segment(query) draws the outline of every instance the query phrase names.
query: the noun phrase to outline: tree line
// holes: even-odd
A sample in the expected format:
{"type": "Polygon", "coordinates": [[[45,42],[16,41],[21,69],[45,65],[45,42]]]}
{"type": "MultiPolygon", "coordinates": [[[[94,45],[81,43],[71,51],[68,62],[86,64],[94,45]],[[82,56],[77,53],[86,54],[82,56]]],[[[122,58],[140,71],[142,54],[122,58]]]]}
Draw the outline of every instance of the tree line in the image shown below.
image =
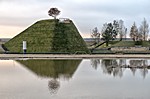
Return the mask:
{"type": "MultiPolygon", "coordinates": [[[[99,43],[101,39],[102,40],[106,42],[106,46],[108,46],[109,42],[116,39],[117,37],[120,41],[124,40],[122,39],[127,37],[127,29],[124,24],[124,21],[122,20],[115,20],[111,23],[107,23],[103,24],[103,26],[101,30],[101,31],[100,33],[98,29],[96,26],[93,30],[92,28],[91,36],[94,40],[95,44],[99,43]]],[[[145,17],[141,24],[139,28],[137,27],[135,21],[133,24],[130,29],[129,35],[132,40],[136,43],[140,41],[146,41],[148,40],[149,30],[149,25],[146,20],[145,17]]]]}
{"type": "MultiPolygon", "coordinates": [[[[103,24],[103,26],[101,31],[100,33],[97,27],[96,27],[93,29],[92,30],[91,36],[94,40],[94,44],[96,44],[100,42],[100,40],[104,40],[102,41],[106,42],[106,46],[108,46],[109,42],[116,39],[117,38],[119,38],[120,41],[122,41],[122,39],[127,37],[127,29],[124,24],[124,21],[122,20],[114,20],[113,22],[109,23],[107,23],[103,24]]],[[[139,28],[137,27],[135,21],[133,24],[130,29],[130,31],[129,35],[131,39],[135,42],[135,44],[139,43],[139,45],[142,41],[146,41],[148,40],[149,30],[149,25],[146,20],[145,17],[141,24],[139,28]]],[[[50,10],[48,12],[49,16],[55,17],[53,18],[56,19],[56,17],[60,14],[60,10],[59,10],[56,8],[50,8],[50,10]]]]}

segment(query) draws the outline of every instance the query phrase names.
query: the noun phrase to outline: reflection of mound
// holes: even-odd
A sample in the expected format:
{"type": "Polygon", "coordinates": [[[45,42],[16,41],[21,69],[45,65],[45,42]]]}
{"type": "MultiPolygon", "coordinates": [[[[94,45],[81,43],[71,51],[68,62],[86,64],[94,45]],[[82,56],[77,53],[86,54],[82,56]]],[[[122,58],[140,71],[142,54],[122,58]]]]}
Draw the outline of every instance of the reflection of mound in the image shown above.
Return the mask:
{"type": "Polygon", "coordinates": [[[18,60],[18,62],[22,64],[29,69],[39,76],[44,77],[48,77],[57,78],[61,77],[66,78],[70,78],[76,70],[81,61],[82,60],[46,60],[42,59],[44,60],[18,60]]]}

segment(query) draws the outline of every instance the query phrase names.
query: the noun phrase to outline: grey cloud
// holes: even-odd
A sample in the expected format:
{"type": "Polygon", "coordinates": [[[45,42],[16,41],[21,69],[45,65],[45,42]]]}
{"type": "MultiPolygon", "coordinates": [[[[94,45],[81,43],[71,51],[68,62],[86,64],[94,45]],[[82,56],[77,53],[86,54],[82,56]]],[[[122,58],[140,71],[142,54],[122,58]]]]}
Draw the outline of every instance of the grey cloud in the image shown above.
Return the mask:
{"type": "Polygon", "coordinates": [[[40,17],[0,17],[0,25],[1,25],[5,26],[3,25],[8,26],[14,26],[25,27],[34,22],[35,22],[35,21],[40,19],[40,17]]]}
{"type": "Polygon", "coordinates": [[[131,2],[131,4],[127,2],[127,3],[107,4],[93,3],[95,4],[88,4],[88,3],[83,5],[81,4],[77,7],[72,8],[78,10],[78,13],[86,13],[84,14],[89,13],[89,14],[92,13],[98,14],[101,13],[107,13],[112,15],[115,14],[113,15],[118,15],[133,16],[141,14],[145,14],[149,13],[149,9],[148,9],[150,5],[150,1],[149,3],[145,2],[147,3],[141,2],[143,3],[139,3],[135,4],[137,3],[132,4],[131,2]]]}
{"type": "MultiPolygon", "coordinates": [[[[18,8],[19,10],[20,5],[22,6],[20,7],[28,8],[25,13],[23,18],[20,14],[16,13],[15,14],[17,15],[13,15],[13,18],[10,14],[9,16],[0,15],[0,24],[11,25],[25,26],[34,22],[36,21],[34,20],[38,20],[45,17],[48,17],[47,12],[48,11],[50,7],[57,7],[61,10],[61,14],[60,17],[68,17],[72,19],[73,19],[79,30],[83,33],[85,33],[90,32],[90,28],[91,29],[97,26],[97,27],[101,27],[105,22],[110,22],[114,20],[115,19],[122,19],[128,22],[124,22],[128,24],[125,24],[129,26],[135,21],[139,21],[139,18],[142,22],[143,17],[149,18],[148,17],[150,16],[149,9],[150,5],[150,1],[148,0],[60,0],[62,1],[58,0],[0,0],[0,5],[2,1],[3,2],[10,4],[8,3],[13,3],[15,7],[16,6],[19,6],[18,8]],[[7,21],[8,19],[8,23],[7,21]]],[[[150,22],[150,19],[148,19],[148,22],[150,22]]]]}

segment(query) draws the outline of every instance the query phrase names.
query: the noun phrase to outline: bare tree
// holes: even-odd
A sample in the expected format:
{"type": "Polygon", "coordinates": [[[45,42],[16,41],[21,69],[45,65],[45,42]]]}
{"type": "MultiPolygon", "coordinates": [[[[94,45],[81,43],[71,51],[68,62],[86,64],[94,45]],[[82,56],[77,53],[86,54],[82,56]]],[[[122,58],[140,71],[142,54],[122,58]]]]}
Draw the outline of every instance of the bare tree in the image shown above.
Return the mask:
{"type": "Polygon", "coordinates": [[[97,27],[95,27],[92,31],[91,37],[94,39],[95,43],[98,43],[100,40],[100,34],[97,27]]]}
{"type": "Polygon", "coordinates": [[[140,32],[142,36],[142,40],[145,41],[148,39],[149,27],[149,26],[145,18],[144,19],[142,22],[141,26],[139,28],[139,32],[140,32]]]}
{"type": "Polygon", "coordinates": [[[137,41],[138,39],[138,30],[136,25],[135,22],[134,23],[130,30],[130,37],[134,40],[132,41],[137,41]]]}
{"type": "Polygon", "coordinates": [[[113,27],[116,32],[119,33],[119,22],[116,20],[114,20],[113,23],[113,27]]]}
{"type": "Polygon", "coordinates": [[[106,31],[107,27],[107,23],[103,24],[103,26],[101,32],[102,33],[104,33],[106,31]]]}
{"type": "Polygon", "coordinates": [[[125,35],[124,36],[126,40],[127,37],[127,28],[125,28],[125,35]]]}
{"type": "Polygon", "coordinates": [[[49,16],[55,17],[53,18],[56,19],[56,18],[60,13],[60,11],[56,8],[50,8],[50,10],[48,12],[49,16]]]}
{"type": "Polygon", "coordinates": [[[124,25],[124,21],[123,20],[119,20],[119,31],[120,37],[120,41],[122,41],[122,39],[126,34],[126,27],[124,25]]]}
{"type": "Polygon", "coordinates": [[[121,42],[124,35],[125,37],[126,33],[126,29],[124,25],[124,21],[123,20],[119,20],[118,22],[118,20],[114,20],[113,22],[113,26],[118,35],[120,39],[121,42]]]}

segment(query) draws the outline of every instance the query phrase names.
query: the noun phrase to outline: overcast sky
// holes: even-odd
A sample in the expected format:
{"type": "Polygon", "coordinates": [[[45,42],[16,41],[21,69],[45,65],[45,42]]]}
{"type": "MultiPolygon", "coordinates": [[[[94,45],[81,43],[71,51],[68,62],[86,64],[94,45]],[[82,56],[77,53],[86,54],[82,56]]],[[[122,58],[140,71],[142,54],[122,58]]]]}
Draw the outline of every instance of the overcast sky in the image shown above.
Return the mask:
{"type": "Polygon", "coordinates": [[[150,0],[0,0],[0,38],[4,38],[2,37],[8,38],[13,37],[28,27],[32,24],[39,20],[51,18],[48,14],[48,10],[52,7],[57,7],[61,12],[61,13],[58,17],[62,18],[63,17],[72,19],[77,27],[81,35],[85,37],[90,37],[90,30],[94,28],[94,27],[98,27],[99,31],[101,31],[102,25],[107,22],[112,22],[113,20],[117,20],[121,19],[124,21],[125,25],[128,29],[129,32],[130,28],[134,21],[136,22],[137,26],[139,26],[144,18],[146,18],[147,22],[150,23],[150,9],[149,11],[150,4],[150,0]]]}

